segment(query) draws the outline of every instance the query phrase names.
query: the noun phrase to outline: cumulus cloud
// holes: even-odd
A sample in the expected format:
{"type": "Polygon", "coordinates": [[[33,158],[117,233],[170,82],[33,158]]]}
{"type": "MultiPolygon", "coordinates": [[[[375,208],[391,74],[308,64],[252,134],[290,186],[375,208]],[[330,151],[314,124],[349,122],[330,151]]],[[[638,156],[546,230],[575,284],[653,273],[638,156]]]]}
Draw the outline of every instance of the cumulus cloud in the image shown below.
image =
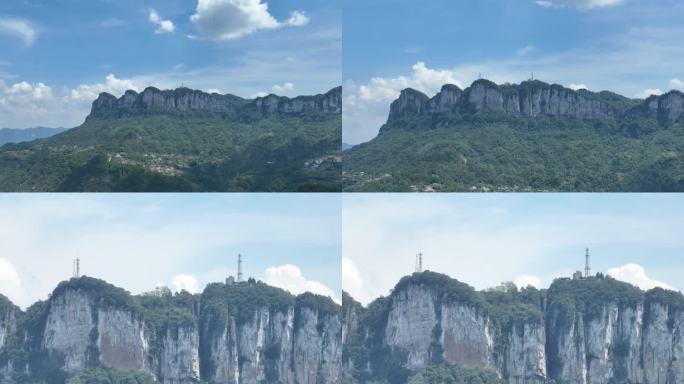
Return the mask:
{"type": "Polygon", "coordinates": [[[656,88],[652,89],[647,89],[641,92],[636,94],[635,97],[640,98],[647,98],[653,95],[660,95],[664,92],[660,89],[656,88]]]}
{"type": "Polygon", "coordinates": [[[219,94],[221,93],[219,89],[213,88],[211,88],[206,91],[211,94],[211,93],[215,93],[219,94]]]}
{"type": "Polygon", "coordinates": [[[0,83],[0,116],[8,120],[15,116],[38,116],[47,113],[50,104],[54,99],[52,88],[41,82],[31,84],[25,81],[6,86],[4,83],[0,83]]]}
{"type": "Polygon", "coordinates": [[[262,0],[198,0],[196,12],[190,19],[202,36],[214,40],[227,40],[238,39],[251,34],[259,30],[279,28],[285,26],[303,26],[309,22],[309,17],[300,11],[293,11],[289,19],[283,22],[278,21],[270,14],[267,3],[262,3],[262,0]]]}
{"type": "Polygon", "coordinates": [[[175,27],[172,21],[163,19],[155,9],[149,8],[149,21],[158,28],[154,32],[158,34],[167,33],[171,33],[175,31],[175,27]]]}
{"type": "Polygon", "coordinates": [[[251,99],[252,98],[264,97],[268,95],[268,93],[267,92],[259,91],[260,92],[255,92],[255,93],[251,95],[251,99]]]}
{"type": "Polygon", "coordinates": [[[96,99],[99,94],[103,92],[107,92],[117,96],[124,93],[128,89],[138,91],[138,89],[131,79],[119,79],[113,74],[107,75],[104,83],[88,84],[82,84],[75,88],[69,91],[69,95],[72,100],[86,101],[91,102],[96,99]]]}
{"type": "Polygon", "coordinates": [[[199,285],[198,280],[196,276],[192,274],[178,274],[173,277],[172,282],[175,291],[179,292],[183,290],[187,291],[191,293],[195,293],[199,292],[199,285]]]}
{"type": "Polygon", "coordinates": [[[536,288],[540,288],[541,286],[541,282],[539,277],[535,275],[521,275],[517,277],[516,277],[514,281],[514,283],[517,287],[521,288],[529,286],[532,286],[536,288]]]}
{"type": "Polygon", "coordinates": [[[678,78],[674,78],[670,80],[669,85],[670,89],[684,90],[684,81],[683,81],[678,78]]]}
{"type": "Polygon", "coordinates": [[[572,83],[568,85],[569,88],[574,90],[587,89],[587,90],[589,89],[586,84],[581,84],[583,83],[578,84],[574,83],[572,83]]]}
{"type": "Polygon", "coordinates": [[[4,258],[0,258],[0,292],[9,297],[14,297],[23,296],[22,282],[14,265],[8,260],[4,258]]]}
{"type": "Polygon", "coordinates": [[[608,269],[607,274],[614,278],[634,285],[644,290],[653,289],[651,288],[659,287],[670,290],[676,290],[675,288],[661,281],[650,278],[646,273],[645,269],[640,264],[630,263],[617,267],[608,269]]]}
{"type": "Polygon", "coordinates": [[[266,269],[263,281],[270,285],[284,289],[294,294],[300,294],[305,292],[309,292],[329,297],[336,302],[340,303],[339,299],[333,290],[320,282],[306,279],[303,275],[299,267],[289,264],[272,267],[266,269]]]}
{"type": "Polygon", "coordinates": [[[0,18],[0,33],[8,34],[20,38],[27,46],[32,45],[38,35],[36,31],[29,21],[23,19],[11,18],[0,18]]]}
{"type": "MultiPolygon", "coordinates": [[[[354,262],[350,258],[342,256],[342,284],[343,290],[347,291],[352,297],[361,298],[365,293],[363,286],[363,282],[360,271],[354,262]]],[[[368,299],[373,299],[371,298],[365,298],[368,299]]]]}
{"type": "Polygon", "coordinates": [[[559,8],[570,7],[580,9],[590,9],[606,7],[619,5],[625,2],[623,0],[536,0],[535,3],[540,6],[550,8],[550,7],[559,8]]]}
{"type": "Polygon", "coordinates": [[[292,91],[294,88],[294,84],[290,82],[286,82],[282,84],[277,84],[272,87],[273,91],[277,93],[284,92],[292,91]]]}
{"type": "Polygon", "coordinates": [[[310,20],[310,18],[304,13],[300,11],[295,11],[293,12],[292,12],[290,17],[285,23],[290,26],[302,26],[307,24],[310,20]]]}
{"type": "Polygon", "coordinates": [[[462,83],[455,79],[454,74],[451,70],[429,69],[424,62],[418,62],[412,66],[412,72],[411,76],[400,76],[392,78],[375,77],[370,80],[368,84],[359,86],[359,97],[364,100],[384,100],[388,101],[396,98],[402,89],[409,88],[413,88],[417,90],[431,95],[435,93],[445,84],[454,84],[462,88],[462,83]]]}

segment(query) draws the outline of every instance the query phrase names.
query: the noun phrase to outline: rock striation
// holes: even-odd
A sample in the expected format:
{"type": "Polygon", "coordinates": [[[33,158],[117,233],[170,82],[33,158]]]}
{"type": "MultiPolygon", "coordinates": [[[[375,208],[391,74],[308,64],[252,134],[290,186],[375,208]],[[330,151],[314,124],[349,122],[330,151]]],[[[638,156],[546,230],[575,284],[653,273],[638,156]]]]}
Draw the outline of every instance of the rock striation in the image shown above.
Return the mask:
{"type": "Polygon", "coordinates": [[[431,98],[420,92],[411,88],[401,91],[399,98],[392,102],[387,122],[379,132],[383,133],[402,126],[399,122],[404,118],[427,116],[457,118],[470,115],[483,111],[492,111],[508,117],[516,117],[535,118],[543,116],[557,118],[588,119],[600,119],[624,123],[625,119],[644,118],[654,118],[662,125],[684,121],[684,94],[675,91],[659,96],[652,96],[646,100],[633,100],[605,91],[597,93],[582,89],[578,90],[569,89],[557,84],[549,84],[536,80],[525,81],[519,84],[508,84],[498,85],[488,80],[480,79],[464,90],[452,84],[444,85],[440,91],[431,98]]]}
{"type": "MultiPolygon", "coordinates": [[[[372,379],[385,379],[399,371],[416,372],[430,365],[443,364],[465,368],[481,368],[495,372],[508,384],[542,384],[550,382],[574,384],[605,384],[618,383],[671,384],[684,382],[684,341],[680,336],[684,330],[684,298],[680,293],[657,288],[644,293],[635,287],[602,276],[585,280],[557,279],[548,290],[520,293],[519,297],[531,297],[533,292],[539,297],[524,305],[510,308],[487,302],[498,293],[479,293],[430,272],[403,278],[389,297],[379,299],[365,308],[358,305],[343,304],[346,319],[362,319],[346,325],[344,376],[352,382],[365,382],[372,379]],[[514,312],[522,313],[525,307],[530,310],[526,316],[509,315],[514,312]],[[389,358],[364,358],[381,352],[389,358]],[[446,283],[458,288],[444,289],[446,283]]],[[[346,294],[345,300],[354,300],[346,294]]]]}
{"type": "Polygon", "coordinates": [[[133,90],[128,90],[119,98],[107,93],[101,93],[93,103],[88,119],[101,118],[116,118],[142,115],[165,114],[176,116],[200,116],[213,115],[228,118],[237,118],[249,116],[256,113],[263,117],[274,115],[303,114],[310,113],[341,114],[341,87],[335,88],[326,93],[313,96],[300,96],[292,98],[278,96],[273,94],[251,100],[228,94],[223,95],[184,88],[180,88],[173,90],[160,90],[153,87],[149,87],[140,93],[133,90]]]}
{"type": "Polygon", "coordinates": [[[227,284],[213,284],[201,295],[191,295],[185,291],[179,300],[184,306],[167,306],[178,296],[138,297],[98,280],[83,277],[60,284],[47,302],[35,304],[25,315],[11,312],[0,313],[0,371],[5,377],[21,375],[33,380],[40,380],[42,375],[71,377],[88,368],[101,367],[127,371],[145,372],[162,384],[182,384],[213,383],[230,384],[273,383],[294,384],[339,383],[341,379],[341,321],[339,307],[328,298],[307,294],[294,297],[286,292],[255,281],[227,284]],[[39,313],[37,328],[17,329],[15,316],[29,317],[28,312],[39,313]],[[29,357],[28,362],[4,351],[20,350],[29,357]],[[12,338],[11,346],[3,342],[12,338]],[[222,295],[211,295],[218,289],[222,295]],[[160,312],[152,312],[165,305],[160,312]]]}

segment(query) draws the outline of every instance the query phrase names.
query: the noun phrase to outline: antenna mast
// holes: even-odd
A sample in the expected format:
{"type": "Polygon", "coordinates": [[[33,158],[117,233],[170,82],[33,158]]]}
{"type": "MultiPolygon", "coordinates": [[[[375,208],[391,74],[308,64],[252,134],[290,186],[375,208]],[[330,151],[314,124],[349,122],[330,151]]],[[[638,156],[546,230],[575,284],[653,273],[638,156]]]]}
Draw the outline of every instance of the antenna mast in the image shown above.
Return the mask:
{"type": "Polygon", "coordinates": [[[590,274],[590,257],[589,248],[587,247],[585,251],[585,278],[589,278],[590,274]]]}
{"type": "Polygon", "coordinates": [[[240,282],[241,282],[243,278],[242,267],[242,258],[241,254],[238,254],[238,264],[237,281],[240,282]]]}
{"type": "Polygon", "coordinates": [[[419,252],[416,256],[416,271],[417,273],[421,273],[423,269],[422,266],[422,256],[423,256],[422,252],[419,252]]]}
{"type": "Polygon", "coordinates": [[[80,260],[81,259],[77,258],[73,261],[73,277],[75,278],[79,278],[80,276],[80,260]]]}

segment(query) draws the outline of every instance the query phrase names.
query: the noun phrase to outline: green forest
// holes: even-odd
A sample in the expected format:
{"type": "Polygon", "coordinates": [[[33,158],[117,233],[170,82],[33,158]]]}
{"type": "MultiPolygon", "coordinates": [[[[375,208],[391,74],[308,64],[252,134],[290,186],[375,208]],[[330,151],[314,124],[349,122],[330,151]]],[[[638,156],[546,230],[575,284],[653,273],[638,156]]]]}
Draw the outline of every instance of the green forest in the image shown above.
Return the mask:
{"type": "Polygon", "coordinates": [[[548,117],[525,118],[505,116],[499,112],[481,111],[471,115],[449,114],[407,116],[392,122],[392,129],[388,129],[369,142],[358,145],[343,152],[343,175],[344,189],[348,191],[628,191],[644,191],[663,192],[684,190],[684,125],[679,123],[661,129],[654,120],[634,120],[628,125],[608,120],[588,120],[548,117]]]}

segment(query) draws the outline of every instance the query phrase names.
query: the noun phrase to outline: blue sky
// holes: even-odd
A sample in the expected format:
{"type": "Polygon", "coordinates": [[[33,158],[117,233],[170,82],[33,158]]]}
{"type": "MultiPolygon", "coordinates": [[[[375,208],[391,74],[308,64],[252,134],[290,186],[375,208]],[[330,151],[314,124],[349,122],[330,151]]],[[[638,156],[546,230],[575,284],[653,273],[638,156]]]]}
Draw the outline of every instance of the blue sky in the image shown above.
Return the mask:
{"type": "Polygon", "coordinates": [[[224,281],[227,276],[237,274],[236,254],[244,255],[244,274],[297,293],[307,290],[340,298],[341,199],[340,195],[260,194],[122,194],[112,195],[54,194],[2,194],[0,199],[0,291],[22,307],[45,297],[59,282],[70,277],[72,260],[80,256],[83,274],[103,279],[135,293],[149,291],[159,284],[176,290],[182,288],[200,292],[208,282],[224,281]]]}
{"type": "Polygon", "coordinates": [[[674,89],[684,89],[684,70],[680,63],[684,60],[684,28],[681,21],[684,16],[684,3],[678,0],[477,0],[345,0],[343,35],[343,79],[345,83],[344,141],[354,144],[372,139],[386,119],[389,105],[403,87],[413,87],[433,96],[446,81],[466,88],[480,74],[496,82],[518,82],[528,79],[532,71],[538,79],[575,88],[581,87],[596,91],[609,89],[629,97],[644,97],[674,89]]]}
{"type": "Polygon", "coordinates": [[[19,0],[0,2],[0,127],[21,128],[38,125],[70,127],[82,123],[94,96],[103,90],[120,95],[128,88],[143,89],[150,84],[162,88],[188,87],[250,97],[265,93],[275,93],[290,96],[325,92],[341,83],[341,0],[283,0],[266,2],[261,0],[19,0]]]}
{"type": "Polygon", "coordinates": [[[513,281],[521,285],[531,284],[546,288],[555,277],[570,277],[574,271],[583,268],[585,246],[591,249],[593,272],[610,273],[620,279],[647,288],[656,284],[677,290],[684,289],[681,277],[684,273],[684,238],[680,235],[684,223],[684,196],[678,194],[349,194],[343,195],[343,263],[343,288],[364,303],[389,292],[402,276],[413,273],[416,252],[423,251],[425,269],[445,273],[479,289],[495,286],[504,281],[513,281]]]}

